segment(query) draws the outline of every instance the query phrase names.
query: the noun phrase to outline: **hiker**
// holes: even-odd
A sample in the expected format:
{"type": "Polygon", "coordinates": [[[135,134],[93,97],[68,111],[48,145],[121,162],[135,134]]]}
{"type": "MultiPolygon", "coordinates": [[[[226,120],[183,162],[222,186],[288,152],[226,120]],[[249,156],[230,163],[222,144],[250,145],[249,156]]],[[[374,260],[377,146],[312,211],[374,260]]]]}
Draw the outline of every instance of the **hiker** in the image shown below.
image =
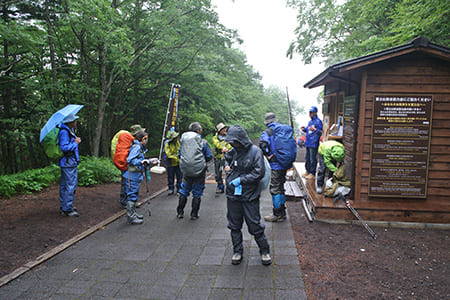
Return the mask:
{"type": "Polygon", "coordinates": [[[79,154],[79,145],[81,142],[81,138],[75,135],[74,130],[77,124],[77,120],[79,117],[73,114],[70,114],[63,119],[58,136],[58,143],[60,148],[64,155],[59,161],[59,165],[61,169],[60,187],[59,191],[60,205],[60,212],[62,216],[78,217],[79,215],[75,206],[73,206],[74,198],[78,182],[78,175],[77,168],[80,159],[79,154]]]}
{"type": "Polygon", "coordinates": [[[248,228],[248,232],[253,235],[258,246],[261,257],[262,264],[267,265],[271,264],[270,248],[264,232],[266,226],[260,222],[260,191],[258,187],[259,181],[264,177],[265,171],[263,154],[257,146],[253,145],[246,132],[240,125],[234,125],[229,128],[225,141],[231,144],[233,148],[225,154],[225,166],[227,189],[226,188],[227,204],[227,213],[228,227],[231,231],[231,236],[233,247],[232,265],[240,264],[243,256],[243,238],[241,229],[244,219],[248,228]]]}
{"type": "Polygon", "coordinates": [[[143,223],[143,215],[138,214],[136,211],[136,204],[139,194],[139,187],[144,177],[145,163],[147,166],[158,163],[158,159],[145,159],[145,152],[148,150],[144,147],[148,141],[148,133],[144,131],[138,131],[135,135],[135,139],[130,149],[127,159],[128,168],[122,175],[126,182],[127,202],[127,220],[129,224],[135,225],[139,225],[143,223]]]}
{"type": "Polygon", "coordinates": [[[323,190],[323,186],[325,181],[325,176],[327,169],[329,170],[328,174],[328,178],[332,178],[334,173],[338,168],[340,164],[344,161],[345,155],[345,149],[342,143],[332,140],[321,143],[318,149],[319,157],[319,167],[317,179],[317,185],[316,192],[320,194],[323,190]]]}
{"type": "Polygon", "coordinates": [[[180,134],[174,131],[169,131],[167,135],[167,139],[164,145],[165,162],[167,167],[168,191],[168,195],[173,195],[175,188],[175,176],[176,178],[176,189],[177,195],[181,189],[182,175],[179,165],[180,160],[179,156],[179,152],[180,144],[178,137],[180,134]]]}
{"type": "Polygon", "coordinates": [[[305,160],[305,164],[306,172],[301,176],[309,180],[315,178],[316,171],[317,165],[317,155],[320,139],[322,132],[323,128],[322,121],[318,118],[317,114],[318,110],[316,106],[312,106],[309,111],[309,114],[311,119],[308,123],[306,128],[302,125],[301,130],[306,133],[305,145],[306,149],[305,160]]]}
{"type": "Polygon", "coordinates": [[[227,133],[227,126],[220,122],[216,127],[217,131],[213,138],[212,137],[214,147],[215,149],[214,154],[215,176],[215,180],[217,184],[216,194],[224,193],[224,187],[222,175],[222,170],[224,167],[224,154],[231,149],[231,145],[224,140],[227,133]]]}
{"type": "MultiPolygon", "coordinates": [[[[127,207],[127,192],[126,188],[127,180],[123,175],[125,173],[126,169],[125,170],[121,170],[121,182],[120,199],[120,204],[122,208],[126,209],[127,207]]],[[[137,132],[141,131],[145,131],[146,129],[141,127],[141,125],[137,124],[130,126],[130,133],[135,139],[137,132]]]]}
{"type": "Polygon", "coordinates": [[[203,131],[199,122],[194,122],[190,124],[188,132],[183,133],[180,142],[180,168],[183,175],[183,180],[181,187],[178,206],[177,207],[177,218],[182,219],[184,216],[184,209],[190,192],[192,192],[193,197],[192,202],[192,208],[190,216],[191,220],[195,220],[199,218],[198,212],[199,212],[201,200],[205,186],[205,175],[207,168],[206,163],[212,159],[213,157],[207,141],[203,139],[201,135],[203,131]]]}
{"type": "Polygon", "coordinates": [[[271,168],[270,191],[272,196],[273,208],[273,213],[264,217],[264,220],[270,222],[283,222],[286,218],[286,208],[285,204],[286,200],[284,185],[286,178],[286,171],[292,167],[296,157],[297,147],[295,140],[293,137],[293,131],[290,126],[278,123],[278,120],[273,112],[265,113],[265,119],[264,123],[268,128],[262,132],[260,140],[260,147],[263,153],[267,158],[271,168]]]}

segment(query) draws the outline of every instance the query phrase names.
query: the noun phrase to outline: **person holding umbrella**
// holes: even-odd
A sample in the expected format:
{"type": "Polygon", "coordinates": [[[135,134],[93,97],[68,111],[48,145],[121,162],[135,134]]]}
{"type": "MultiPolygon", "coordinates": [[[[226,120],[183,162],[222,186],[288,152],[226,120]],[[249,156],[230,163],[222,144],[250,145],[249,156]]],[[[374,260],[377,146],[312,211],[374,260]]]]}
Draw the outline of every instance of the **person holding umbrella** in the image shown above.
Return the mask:
{"type": "Polygon", "coordinates": [[[78,181],[77,167],[79,163],[79,145],[81,142],[81,138],[76,136],[73,129],[76,127],[78,117],[73,113],[69,113],[63,120],[61,125],[59,125],[60,129],[58,136],[58,140],[59,146],[64,155],[59,161],[59,165],[61,169],[61,174],[59,194],[60,202],[60,211],[62,216],[78,217],[79,214],[73,205],[75,192],[76,192],[78,181]]]}

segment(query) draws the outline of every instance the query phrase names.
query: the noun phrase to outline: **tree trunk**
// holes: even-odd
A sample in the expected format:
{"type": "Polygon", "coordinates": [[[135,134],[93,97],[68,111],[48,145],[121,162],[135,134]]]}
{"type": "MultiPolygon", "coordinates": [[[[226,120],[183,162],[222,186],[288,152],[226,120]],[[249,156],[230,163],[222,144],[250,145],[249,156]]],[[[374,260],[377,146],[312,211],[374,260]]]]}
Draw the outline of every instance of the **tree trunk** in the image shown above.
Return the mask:
{"type": "Polygon", "coordinates": [[[96,127],[95,128],[93,142],[93,156],[98,157],[99,155],[100,146],[102,130],[105,113],[106,101],[108,96],[108,92],[106,90],[108,85],[106,82],[106,72],[105,57],[105,53],[104,44],[101,44],[99,51],[99,78],[100,92],[101,90],[98,106],[96,127]]]}

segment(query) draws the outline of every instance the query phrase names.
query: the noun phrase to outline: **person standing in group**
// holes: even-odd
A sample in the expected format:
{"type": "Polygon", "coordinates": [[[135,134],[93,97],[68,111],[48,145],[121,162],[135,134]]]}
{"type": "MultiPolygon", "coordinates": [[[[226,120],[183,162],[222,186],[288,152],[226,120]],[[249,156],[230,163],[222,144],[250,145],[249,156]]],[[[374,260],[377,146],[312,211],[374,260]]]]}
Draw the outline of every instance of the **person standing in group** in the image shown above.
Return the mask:
{"type": "Polygon", "coordinates": [[[312,106],[309,111],[309,114],[311,119],[308,123],[306,128],[302,125],[301,130],[306,133],[305,148],[306,146],[305,164],[306,172],[301,176],[307,179],[314,179],[315,177],[317,165],[317,154],[321,136],[323,128],[322,121],[318,118],[317,114],[318,110],[316,106],[312,106]]]}
{"type": "Polygon", "coordinates": [[[336,172],[340,164],[344,161],[345,155],[345,149],[342,143],[332,140],[321,143],[318,149],[319,157],[319,167],[317,179],[317,185],[316,192],[320,194],[323,190],[323,186],[325,181],[325,175],[327,168],[329,171],[328,178],[332,178],[334,172],[336,172]]]}
{"type": "MultiPolygon", "coordinates": [[[[121,207],[125,209],[127,208],[127,189],[126,191],[127,179],[122,175],[124,174],[126,170],[121,170],[121,175],[122,173],[121,180],[120,201],[121,207]]],[[[144,128],[142,128],[142,126],[138,124],[137,124],[130,126],[130,134],[134,137],[132,138],[136,138],[136,136],[137,132],[147,130],[144,128]]],[[[127,144],[129,145],[124,145],[124,147],[131,147],[129,143],[128,142],[130,141],[131,137],[127,140],[127,144]]]]}
{"type": "Polygon", "coordinates": [[[199,218],[198,212],[199,212],[201,200],[205,186],[205,175],[207,167],[206,163],[211,160],[213,156],[206,140],[203,139],[201,135],[203,131],[199,122],[194,122],[190,124],[188,132],[183,133],[180,142],[180,168],[183,175],[183,181],[181,185],[179,200],[177,208],[177,218],[182,219],[184,216],[184,210],[190,192],[192,192],[193,197],[192,202],[192,208],[190,216],[191,220],[195,220],[199,218]]]}
{"type": "Polygon", "coordinates": [[[182,175],[179,165],[180,161],[179,154],[180,143],[178,137],[180,134],[174,131],[170,131],[167,135],[167,139],[164,145],[165,161],[167,168],[168,190],[168,195],[173,195],[175,192],[175,176],[176,178],[176,189],[177,195],[181,189],[182,175]]]}
{"type": "Polygon", "coordinates": [[[139,187],[144,178],[145,165],[148,165],[158,163],[158,159],[145,159],[145,153],[146,151],[145,146],[148,141],[148,134],[144,131],[138,131],[135,135],[135,139],[130,149],[127,159],[128,169],[123,173],[122,177],[124,177],[126,181],[127,201],[127,220],[129,224],[138,225],[143,224],[143,215],[138,214],[136,211],[136,204],[139,194],[139,187]]]}
{"type": "Polygon", "coordinates": [[[286,173],[288,169],[292,168],[297,152],[297,145],[293,136],[293,129],[288,125],[278,123],[278,120],[273,112],[265,113],[265,119],[264,123],[268,128],[262,132],[260,140],[260,147],[263,153],[267,158],[271,168],[270,191],[272,196],[273,208],[273,213],[264,217],[264,221],[275,222],[280,222],[286,220],[286,208],[285,204],[286,200],[284,185],[286,178],[286,173]]]}
{"type": "Polygon", "coordinates": [[[81,142],[81,138],[75,135],[74,130],[77,124],[77,120],[79,117],[73,114],[70,114],[64,118],[61,125],[59,126],[60,130],[58,136],[58,143],[60,148],[64,155],[59,161],[59,165],[61,169],[60,187],[59,191],[60,205],[60,212],[62,216],[78,217],[79,215],[76,208],[73,206],[74,198],[78,182],[78,173],[77,168],[80,159],[79,154],[79,145],[81,142]]]}
{"type": "Polygon", "coordinates": [[[262,264],[267,265],[271,264],[270,249],[269,244],[265,235],[265,225],[260,222],[260,190],[258,186],[259,182],[265,175],[264,158],[262,152],[257,146],[253,145],[246,132],[240,125],[234,125],[229,128],[225,141],[231,144],[233,148],[225,154],[225,166],[227,189],[226,188],[227,204],[227,213],[228,227],[231,231],[231,236],[233,248],[232,264],[236,265],[242,261],[243,253],[243,238],[241,229],[245,219],[250,234],[254,236],[256,242],[259,248],[262,264]]]}
{"type": "Polygon", "coordinates": [[[222,175],[222,171],[224,167],[224,157],[225,153],[231,149],[231,145],[229,143],[225,142],[225,138],[227,133],[227,126],[220,122],[216,127],[217,131],[213,138],[212,137],[214,147],[215,149],[214,154],[215,176],[215,180],[217,184],[216,194],[224,193],[224,187],[222,175]]]}

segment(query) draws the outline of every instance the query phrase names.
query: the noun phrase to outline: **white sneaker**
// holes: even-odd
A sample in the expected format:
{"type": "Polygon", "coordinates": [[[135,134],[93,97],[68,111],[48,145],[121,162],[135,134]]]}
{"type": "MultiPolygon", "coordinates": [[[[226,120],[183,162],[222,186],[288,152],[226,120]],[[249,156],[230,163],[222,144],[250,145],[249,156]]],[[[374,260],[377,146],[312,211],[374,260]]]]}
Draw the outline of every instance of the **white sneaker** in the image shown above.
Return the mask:
{"type": "Polygon", "coordinates": [[[317,187],[316,192],[319,194],[321,194],[323,190],[322,189],[321,187],[317,187]]]}
{"type": "Polygon", "coordinates": [[[262,254],[261,257],[261,261],[263,265],[270,265],[272,262],[270,254],[266,253],[268,254],[262,254]]]}
{"type": "Polygon", "coordinates": [[[232,257],[232,263],[233,265],[237,265],[241,263],[242,259],[242,255],[239,253],[234,253],[232,257]]]}

